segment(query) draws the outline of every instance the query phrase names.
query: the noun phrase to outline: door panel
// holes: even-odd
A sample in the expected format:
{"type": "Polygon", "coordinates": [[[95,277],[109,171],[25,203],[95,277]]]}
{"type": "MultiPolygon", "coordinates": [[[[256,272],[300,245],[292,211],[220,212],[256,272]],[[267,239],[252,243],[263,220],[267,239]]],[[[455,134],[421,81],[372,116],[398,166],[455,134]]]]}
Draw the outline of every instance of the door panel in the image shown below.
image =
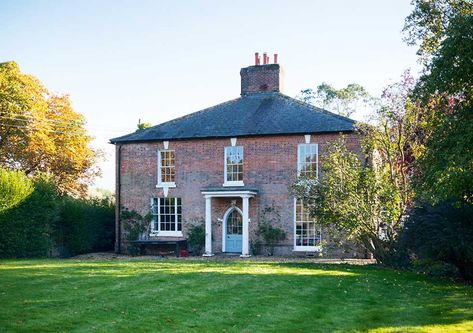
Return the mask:
{"type": "Polygon", "coordinates": [[[242,249],[242,217],[240,213],[235,209],[229,213],[227,217],[226,224],[226,233],[225,238],[226,236],[225,252],[237,252],[241,253],[242,249]]]}

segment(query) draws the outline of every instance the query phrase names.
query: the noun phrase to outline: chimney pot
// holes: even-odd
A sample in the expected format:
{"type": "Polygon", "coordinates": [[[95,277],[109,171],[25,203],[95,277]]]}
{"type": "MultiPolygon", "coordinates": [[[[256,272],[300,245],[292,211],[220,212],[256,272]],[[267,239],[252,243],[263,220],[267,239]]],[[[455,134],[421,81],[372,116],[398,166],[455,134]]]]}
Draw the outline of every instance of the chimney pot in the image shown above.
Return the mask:
{"type": "Polygon", "coordinates": [[[258,52],[256,52],[255,55],[255,65],[260,65],[260,57],[258,52]]]}
{"type": "Polygon", "coordinates": [[[263,55],[263,63],[264,65],[268,64],[268,57],[266,52],[264,52],[263,55]]]}
{"type": "Polygon", "coordinates": [[[277,64],[278,62],[278,54],[274,54],[274,64],[277,64]]]}

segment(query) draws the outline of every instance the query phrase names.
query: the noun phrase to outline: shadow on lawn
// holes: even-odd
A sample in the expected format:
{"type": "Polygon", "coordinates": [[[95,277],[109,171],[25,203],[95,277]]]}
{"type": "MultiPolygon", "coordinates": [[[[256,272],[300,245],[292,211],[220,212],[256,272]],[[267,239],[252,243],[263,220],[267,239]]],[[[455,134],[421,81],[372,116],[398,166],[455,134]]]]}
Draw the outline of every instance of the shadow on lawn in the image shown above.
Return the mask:
{"type": "MultiPolygon", "coordinates": [[[[407,332],[433,325],[454,325],[473,319],[473,288],[454,284],[441,280],[433,280],[410,273],[375,267],[305,263],[252,262],[248,261],[234,262],[165,260],[153,261],[65,261],[45,260],[36,262],[13,261],[4,263],[0,269],[0,283],[8,275],[14,276],[15,284],[26,285],[36,277],[49,280],[53,283],[60,281],[59,288],[67,289],[74,285],[82,287],[89,286],[100,296],[99,290],[104,286],[111,288],[103,291],[105,297],[109,297],[107,293],[116,292],[118,296],[131,291],[135,298],[130,302],[138,302],[133,306],[170,306],[199,309],[199,313],[186,313],[184,317],[175,319],[176,323],[186,324],[200,321],[200,317],[206,317],[209,325],[215,324],[214,329],[225,320],[227,311],[240,314],[237,328],[253,327],[253,332],[264,323],[268,328],[281,331],[283,327],[318,331],[377,330],[384,332],[407,332]],[[179,295],[186,295],[183,299],[178,299],[179,295]],[[150,301],[154,294],[157,300],[150,301]]],[[[185,327],[174,327],[177,331],[185,327]]]]}

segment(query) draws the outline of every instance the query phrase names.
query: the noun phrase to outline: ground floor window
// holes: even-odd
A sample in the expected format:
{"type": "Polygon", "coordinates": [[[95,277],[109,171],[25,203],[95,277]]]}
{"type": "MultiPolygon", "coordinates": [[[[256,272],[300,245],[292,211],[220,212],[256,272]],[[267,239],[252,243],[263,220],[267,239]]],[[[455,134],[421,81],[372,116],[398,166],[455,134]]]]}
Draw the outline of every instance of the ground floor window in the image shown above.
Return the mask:
{"type": "Polygon", "coordinates": [[[321,230],[320,226],[316,223],[316,218],[311,217],[308,210],[304,205],[303,200],[297,199],[295,202],[295,250],[314,251],[318,250],[320,245],[321,237],[321,230]]]}
{"type": "Polygon", "coordinates": [[[174,198],[169,197],[165,198],[152,198],[152,212],[153,216],[152,225],[152,232],[161,235],[168,235],[173,236],[178,235],[182,235],[182,211],[181,198],[174,198]]]}

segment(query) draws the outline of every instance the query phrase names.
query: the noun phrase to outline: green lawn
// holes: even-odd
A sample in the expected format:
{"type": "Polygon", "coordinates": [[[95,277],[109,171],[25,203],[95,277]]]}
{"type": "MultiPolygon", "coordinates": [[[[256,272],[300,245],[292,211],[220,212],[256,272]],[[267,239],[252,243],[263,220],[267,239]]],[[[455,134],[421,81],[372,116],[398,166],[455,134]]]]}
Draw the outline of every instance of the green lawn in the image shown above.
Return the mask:
{"type": "Polygon", "coordinates": [[[0,332],[154,332],[158,331],[179,332],[375,332],[473,332],[473,287],[428,278],[409,273],[375,267],[302,263],[279,263],[248,261],[156,260],[52,260],[0,260],[0,332]]]}

